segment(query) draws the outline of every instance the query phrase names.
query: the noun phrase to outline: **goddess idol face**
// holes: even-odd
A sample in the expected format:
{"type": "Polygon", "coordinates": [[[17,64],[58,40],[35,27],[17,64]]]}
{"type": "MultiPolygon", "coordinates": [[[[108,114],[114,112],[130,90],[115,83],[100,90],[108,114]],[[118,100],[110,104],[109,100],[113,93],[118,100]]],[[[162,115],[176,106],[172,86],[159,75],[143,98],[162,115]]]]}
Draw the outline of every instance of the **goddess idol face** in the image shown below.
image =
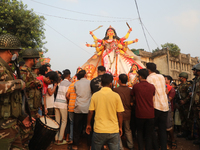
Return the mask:
{"type": "Polygon", "coordinates": [[[107,36],[115,36],[115,35],[114,31],[110,28],[107,32],[107,36]]]}

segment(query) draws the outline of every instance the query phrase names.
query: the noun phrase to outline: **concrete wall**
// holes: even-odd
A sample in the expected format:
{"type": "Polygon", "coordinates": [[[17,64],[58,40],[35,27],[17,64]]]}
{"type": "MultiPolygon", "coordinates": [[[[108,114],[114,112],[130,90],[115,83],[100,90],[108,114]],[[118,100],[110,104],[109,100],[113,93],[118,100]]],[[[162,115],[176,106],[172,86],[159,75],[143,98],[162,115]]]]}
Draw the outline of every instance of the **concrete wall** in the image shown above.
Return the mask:
{"type": "Polygon", "coordinates": [[[161,56],[155,57],[153,60],[153,64],[154,62],[157,66],[157,70],[159,70],[161,74],[163,74],[167,75],[168,73],[168,66],[167,59],[167,55],[163,55],[161,56]]]}

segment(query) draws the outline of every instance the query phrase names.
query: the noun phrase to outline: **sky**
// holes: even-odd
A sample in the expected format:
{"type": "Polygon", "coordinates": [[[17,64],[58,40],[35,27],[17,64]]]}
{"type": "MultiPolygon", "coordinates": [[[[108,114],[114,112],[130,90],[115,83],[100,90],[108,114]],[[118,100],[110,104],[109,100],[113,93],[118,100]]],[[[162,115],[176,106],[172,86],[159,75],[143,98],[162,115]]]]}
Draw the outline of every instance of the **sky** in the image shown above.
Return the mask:
{"type": "Polygon", "coordinates": [[[90,44],[95,43],[89,32],[97,28],[99,25],[104,25],[93,33],[100,39],[104,38],[106,30],[110,25],[116,30],[118,36],[121,37],[125,36],[129,28],[126,24],[127,21],[131,28],[132,26],[132,31],[127,41],[136,39],[140,40],[136,43],[129,45],[129,49],[143,49],[146,51],[150,52],[158,47],[161,48],[161,44],[169,43],[173,43],[179,46],[181,53],[189,54],[193,57],[200,57],[200,0],[137,0],[137,3],[141,19],[144,26],[145,35],[144,34],[138,15],[135,3],[135,0],[76,0],[23,0],[21,1],[29,7],[26,9],[32,9],[37,15],[44,16],[46,20],[44,23],[46,42],[48,42],[44,45],[49,51],[43,55],[52,59],[50,62],[53,70],[57,70],[61,71],[68,68],[75,75],[76,68],[83,65],[95,52],[95,48],[87,47],[85,46],[86,42],[90,44]],[[145,38],[146,34],[147,42],[145,38]]]}

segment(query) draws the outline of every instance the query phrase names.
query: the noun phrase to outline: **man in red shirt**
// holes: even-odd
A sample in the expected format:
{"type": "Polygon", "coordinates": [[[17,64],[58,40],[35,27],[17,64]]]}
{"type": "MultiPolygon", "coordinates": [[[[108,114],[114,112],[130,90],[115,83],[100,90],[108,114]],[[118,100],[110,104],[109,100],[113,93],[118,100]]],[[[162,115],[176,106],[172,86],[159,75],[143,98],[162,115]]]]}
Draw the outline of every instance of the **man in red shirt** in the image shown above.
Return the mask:
{"type": "Polygon", "coordinates": [[[154,128],[154,112],[153,97],[155,94],[155,89],[154,85],[151,84],[146,81],[146,79],[148,75],[148,70],[144,69],[142,69],[137,72],[140,83],[135,84],[132,89],[131,94],[134,98],[136,102],[136,107],[135,112],[137,121],[136,122],[137,126],[137,130],[138,140],[139,150],[143,150],[144,149],[143,145],[143,138],[144,132],[146,137],[145,149],[148,150],[152,150],[152,140],[154,128]]]}
{"type": "Polygon", "coordinates": [[[58,79],[58,74],[56,72],[52,71],[49,72],[43,76],[35,77],[43,83],[42,94],[44,109],[45,114],[46,114],[48,113],[46,105],[46,97],[47,89],[49,84],[57,83],[59,78],[58,79]]]}

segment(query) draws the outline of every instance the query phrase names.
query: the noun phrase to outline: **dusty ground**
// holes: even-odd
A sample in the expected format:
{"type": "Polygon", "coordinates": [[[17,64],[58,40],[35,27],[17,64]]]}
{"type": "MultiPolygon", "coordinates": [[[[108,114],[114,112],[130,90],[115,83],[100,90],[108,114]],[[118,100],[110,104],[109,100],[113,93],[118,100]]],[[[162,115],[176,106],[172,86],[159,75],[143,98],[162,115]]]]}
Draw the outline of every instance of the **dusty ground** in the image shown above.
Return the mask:
{"type": "MultiPolygon", "coordinates": [[[[175,150],[200,150],[199,146],[195,145],[192,142],[194,141],[187,141],[186,139],[182,138],[176,138],[177,144],[177,149],[175,150]]],[[[66,145],[58,146],[54,144],[51,144],[48,148],[47,150],[69,150],[68,147],[67,143],[66,145]]],[[[80,144],[78,148],[80,149],[78,150],[89,150],[89,147],[87,146],[85,138],[83,137],[80,142],[80,144]]],[[[128,149],[125,142],[125,138],[123,137],[122,137],[124,148],[124,150],[128,150],[128,149]]],[[[134,139],[135,149],[136,150],[138,149],[138,147],[136,139],[134,139]]]]}

